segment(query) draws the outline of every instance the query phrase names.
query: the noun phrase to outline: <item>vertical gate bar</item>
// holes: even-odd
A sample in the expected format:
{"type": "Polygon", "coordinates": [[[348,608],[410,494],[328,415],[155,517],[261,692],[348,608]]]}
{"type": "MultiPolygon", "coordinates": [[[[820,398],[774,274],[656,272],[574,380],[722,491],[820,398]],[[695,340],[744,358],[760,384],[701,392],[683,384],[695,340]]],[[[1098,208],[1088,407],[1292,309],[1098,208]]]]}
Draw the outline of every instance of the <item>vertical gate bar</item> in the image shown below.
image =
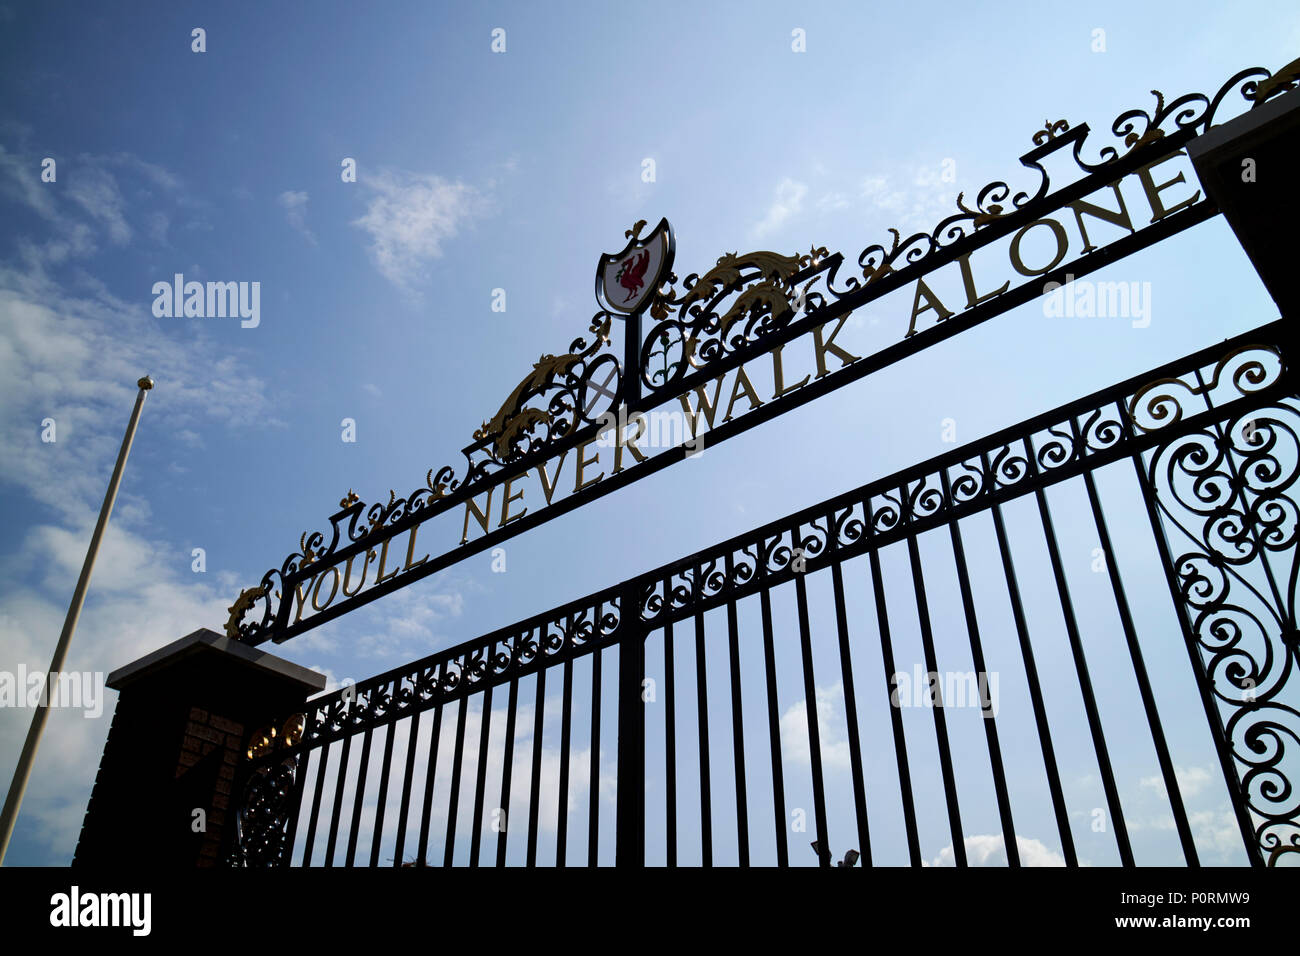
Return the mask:
{"type": "MultiPolygon", "coordinates": [[[[600,785],[600,742],[601,686],[602,677],[601,662],[602,648],[598,646],[592,656],[592,703],[590,741],[588,846],[588,866],[593,867],[598,865],[599,807],[600,785]]],[[[596,639],[601,638],[600,623],[604,604],[598,605],[596,617],[597,624],[596,639]]]]}
{"type": "Polygon", "coordinates": [[[1179,837],[1187,864],[1194,867],[1199,866],[1198,856],[1177,779],[1173,762],[1170,755],[1124,589],[1092,471],[1086,470],[1083,476],[1117,608],[1133,665],[1139,691],[1179,837]]]}
{"type": "Polygon", "coordinates": [[[567,830],[569,811],[569,776],[573,670],[572,658],[565,659],[563,674],[563,694],[561,728],[560,763],[557,804],[557,824],[556,867],[566,866],[567,830]]]}
{"type": "Polygon", "coordinates": [[[871,865],[870,841],[864,784],[864,778],[848,628],[842,567],[841,561],[837,560],[832,565],[832,576],[842,681],[848,732],[859,850],[864,868],[871,865]]]}
{"type": "MultiPolygon", "coordinates": [[[[1221,716],[1213,698],[1208,674],[1198,648],[1198,643],[1188,620],[1165,531],[1156,509],[1156,493],[1147,475],[1140,451],[1131,455],[1171,598],[1178,618],[1215,749],[1219,759],[1224,780],[1230,790],[1231,801],[1247,856],[1253,866],[1262,867],[1264,862],[1251,825],[1239,774],[1223,730],[1221,716]]],[[[1121,400],[1117,405],[1127,439],[1132,439],[1132,423],[1128,411],[1121,400]]],[[[1157,448],[1153,453],[1153,463],[1161,451],[1157,448]]]]}
{"type": "Polygon", "coordinates": [[[516,727],[516,715],[518,692],[518,678],[514,677],[510,682],[510,687],[507,708],[507,720],[505,734],[500,804],[498,808],[502,815],[496,822],[500,827],[497,840],[496,866],[504,867],[507,847],[507,833],[510,821],[510,798],[516,727]]]}
{"type": "MultiPolygon", "coordinates": [[[[536,866],[536,853],[542,747],[544,727],[546,661],[539,660],[537,675],[533,727],[533,744],[530,783],[529,822],[526,865],[530,868],[536,866]]],[[[544,647],[539,652],[539,658],[544,654],[544,647]]],[[[545,637],[545,628],[543,628],[543,645],[545,637]]]]}
{"type": "MultiPolygon", "coordinates": [[[[352,734],[348,734],[343,740],[343,745],[338,772],[336,776],[336,792],[330,829],[327,840],[325,867],[333,867],[333,857],[336,845],[342,807],[344,786],[346,777],[352,734]]],[[[344,723],[345,727],[350,721],[345,718],[344,723]]],[[[347,710],[350,715],[351,708],[347,710]]]]}
{"type": "Polygon", "coordinates": [[[410,718],[411,722],[408,735],[407,752],[403,781],[397,833],[393,861],[393,867],[401,867],[404,862],[404,850],[410,803],[411,790],[418,739],[418,729],[422,712],[415,709],[419,702],[418,682],[416,682],[415,701],[410,718]]]}
{"type": "MultiPolygon", "coordinates": [[[[984,712],[982,699],[982,715],[1003,836],[1009,867],[1017,867],[1021,865],[996,723],[989,698],[989,712],[984,712]]],[[[985,688],[989,686],[987,665],[984,657],[963,542],[957,519],[951,519],[948,524],[970,647],[978,681],[983,680],[985,688]]],[[[947,468],[940,470],[945,501],[953,501],[947,468]]]]}
{"type": "MultiPolygon", "coordinates": [[[[304,748],[298,759],[299,766],[295,775],[294,796],[291,804],[294,809],[289,819],[285,838],[285,842],[279,865],[292,866],[292,852],[301,810],[301,802],[305,787],[305,781],[310,765],[311,748],[304,748]]],[[[306,727],[304,727],[303,739],[306,739],[306,727]]]]}
{"type": "Polygon", "coordinates": [[[641,599],[643,588],[633,579],[623,583],[620,594],[618,709],[616,847],[616,866],[644,867],[645,791],[645,709],[642,693],[645,671],[644,645],[646,633],[641,618],[641,599]]]}
{"type": "Polygon", "coordinates": [[[942,681],[938,667],[917,540],[915,534],[908,534],[907,541],[923,651],[928,673],[934,676],[935,685],[931,691],[934,698],[931,709],[936,735],[955,862],[957,867],[966,867],[968,863],[964,845],[964,836],[944,710],[946,705],[942,698],[942,681]]]}
{"type": "Polygon", "coordinates": [[[816,693],[812,654],[805,572],[796,572],[795,577],[805,702],[805,711],[808,730],[812,781],[820,866],[829,866],[830,854],[820,742],[819,722],[816,707],[816,693]]]}
{"type": "Polygon", "coordinates": [[[317,829],[318,815],[322,801],[324,782],[329,763],[329,755],[330,745],[326,743],[320,747],[321,753],[320,766],[318,770],[308,828],[302,866],[307,867],[311,865],[311,855],[317,829]]]}
{"type": "MultiPolygon", "coordinates": [[[[438,752],[440,748],[441,728],[443,706],[440,702],[434,710],[434,720],[431,735],[429,758],[426,770],[426,780],[416,867],[428,866],[427,849],[438,752]]],[[[435,694],[441,694],[445,671],[445,664],[439,666],[438,674],[435,680],[435,694]]]]}
{"type": "Polygon", "coordinates": [[[673,639],[673,621],[667,617],[664,628],[665,679],[665,734],[666,792],[666,835],[667,867],[677,866],[677,798],[676,775],[675,690],[673,639]]]}
{"type": "Polygon", "coordinates": [[[785,823],[785,794],[774,655],[774,640],[769,587],[765,585],[760,593],[764,649],[768,720],[773,782],[773,799],[775,832],[779,867],[788,867],[788,850],[785,823]]]}
{"type": "MultiPolygon", "coordinates": [[[[1050,793],[1067,866],[1078,867],[1078,862],[1066,808],[1040,684],[1001,508],[1000,504],[994,503],[991,510],[1010,602],[1024,665],[1050,793]]],[[[981,457],[986,480],[993,480],[993,473],[986,452],[981,457]]]]}
{"type": "Polygon", "coordinates": [[[703,867],[712,867],[711,791],[710,780],[710,761],[707,702],[707,678],[705,654],[705,632],[703,612],[697,610],[695,614],[695,636],[697,703],[699,738],[699,754],[702,862],[703,867]]]}
{"type": "MultiPolygon", "coordinates": [[[[493,688],[490,682],[483,692],[483,698],[476,778],[474,807],[472,818],[470,867],[477,867],[479,863],[482,838],[484,803],[492,708],[492,696],[493,688]]],[[[494,645],[489,654],[489,680],[491,675],[494,645]]]]}
{"type": "Polygon", "coordinates": [[[396,721],[388,723],[385,733],[385,742],[381,768],[381,776],[372,843],[370,863],[371,868],[378,866],[379,856],[388,789],[394,737],[397,729],[396,721]]]}
{"type": "Polygon", "coordinates": [[[345,867],[353,867],[355,858],[355,853],[359,832],[359,825],[372,741],[373,727],[367,727],[363,735],[363,740],[361,756],[359,763],[359,773],[354,798],[345,857],[345,867]]]}
{"type": "MultiPolygon", "coordinates": [[[[461,783],[461,774],[463,763],[463,748],[467,718],[468,694],[462,692],[458,709],[457,728],[453,754],[453,766],[450,787],[447,826],[444,849],[444,867],[452,866],[455,841],[455,831],[461,783]]],[[[461,672],[462,682],[468,669],[467,660],[461,672]]]]}
{"type": "MultiPolygon", "coordinates": [[[[735,786],[736,791],[737,827],[739,857],[739,867],[749,867],[749,849],[746,780],[744,748],[737,611],[734,597],[730,597],[727,604],[728,633],[730,661],[731,691],[735,786]]],[[[732,559],[729,553],[727,560],[728,568],[728,581],[732,580],[732,559]]]]}
{"type": "MultiPolygon", "coordinates": [[[[1040,485],[1034,492],[1043,529],[1077,675],[1084,703],[1086,715],[1096,754],[1122,864],[1128,868],[1135,865],[1117,788],[1091,681],[1055,532],[1044,490],[1040,485]]],[[[1032,442],[1026,438],[1026,445],[1032,454],[1032,442]]]]}
{"type": "Polygon", "coordinates": [[[872,548],[869,553],[873,592],[881,644],[887,695],[889,695],[891,726],[899,775],[900,791],[909,850],[909,859],[912,866],[921,866],[922,862],[908,757],[900,707],[894,704],[893,683],[896,671],[879,557],[879,548],[872,548]]]}

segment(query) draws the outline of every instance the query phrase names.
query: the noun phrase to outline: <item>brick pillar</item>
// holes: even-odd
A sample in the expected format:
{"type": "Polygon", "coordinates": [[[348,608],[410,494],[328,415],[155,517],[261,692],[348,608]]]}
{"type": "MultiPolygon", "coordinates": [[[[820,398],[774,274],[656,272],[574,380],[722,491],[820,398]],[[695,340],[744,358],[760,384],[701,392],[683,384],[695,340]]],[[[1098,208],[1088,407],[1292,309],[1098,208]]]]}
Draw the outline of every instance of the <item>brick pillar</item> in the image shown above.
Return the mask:
{"type": "Polygon", "coordinates": [[[305,700],[325,687],[325,676],[202,628],[185,637],[110,674],[106,685],[120,693],[73,862],[74,866],[105,868],[114,866],[187,868],[216,865],[224,829],[234,823],[230,811],[236,766],[253,732],[302,710],[305,700]],[[196,831],[196,810],[204,811],[206,827],[196,831]]]}

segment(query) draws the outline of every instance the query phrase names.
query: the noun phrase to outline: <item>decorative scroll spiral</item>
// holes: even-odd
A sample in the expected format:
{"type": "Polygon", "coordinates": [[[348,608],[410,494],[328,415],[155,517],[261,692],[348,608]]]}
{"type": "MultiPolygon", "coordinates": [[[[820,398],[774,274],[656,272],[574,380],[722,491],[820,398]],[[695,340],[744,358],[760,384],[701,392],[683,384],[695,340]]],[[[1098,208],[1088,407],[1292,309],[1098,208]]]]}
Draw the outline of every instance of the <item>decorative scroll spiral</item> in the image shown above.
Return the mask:
{"type": "Polygon", "coordinates": [[[1300,850],[1300,795],[1293,783],[1300,766],[1300,683],[1292,679],[1300,664],[1296,609],[1297,574],[1300,570],[1300,510],[1296,506],[1295,487],[1300,467],[1300,409],[1291,402],[1255,408],[1167,443],[1152,457],[1147,474],[1165,518],[1194,546],[1174,559],[1181,599],[1241,777],[1241,798],[1250,811],[1260,852],[1270,865],[1291,861],[1287,854],[1300,850]]]}

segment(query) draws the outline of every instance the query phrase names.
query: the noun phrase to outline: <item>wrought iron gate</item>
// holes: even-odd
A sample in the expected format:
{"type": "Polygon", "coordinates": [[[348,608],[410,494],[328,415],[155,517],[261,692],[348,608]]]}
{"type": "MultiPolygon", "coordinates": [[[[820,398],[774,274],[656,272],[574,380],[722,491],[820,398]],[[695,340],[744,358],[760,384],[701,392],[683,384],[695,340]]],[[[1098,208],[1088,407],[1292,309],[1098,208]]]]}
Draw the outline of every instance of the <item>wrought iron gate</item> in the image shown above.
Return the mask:
{"type": "Polygon", "coordinates": [[[1300,849],[1299,796],[1289,780],[1300,729],[1296,612],[1298,413],[1294,360],[1281,320],[591,595],[310,702],[310,709],[258,734],[238,781],[245,799],[226,856],[232,866],[529,863],[822,863],[852,846],[867,864],[928,862],[927,842],[966,866],[973,794],[992,792],[983,802],[1010,866],[1043,847],[1067,866],[1082,863],[1078,835],[1100,818],[1116,861],[1137,864],[1124,797],[1140,779],[1158,783],[1184,861],[1199,864],[1198,842],[1168,734],[1171,711],[1181,738],[1202,742],[1223,775],[1244,860],[1269,865],[1300,849]],[[1094,767],[1102,796],[1094,809],[1075,792],[1062,767],[1094,767]],[[999,713],[990,675],[1011,678],[1021,717],[999,713]],[[1082,726],[1064,730],[1051,711],[1065,697],[1082,702],[1082,726]],[[1088,575],[1080,575],[1078,542],[1090,543],[1088,575]],[[1117,765],[1116,746],[1147,754],[1117,765]],[[816,841],[817,855],[792,840],[800,831],[816,841]],[[1170,710],[1165,684],[1187,693],[1170,710]],[[1008,734],[1034,746],[1007,748],[1008,734]]]}

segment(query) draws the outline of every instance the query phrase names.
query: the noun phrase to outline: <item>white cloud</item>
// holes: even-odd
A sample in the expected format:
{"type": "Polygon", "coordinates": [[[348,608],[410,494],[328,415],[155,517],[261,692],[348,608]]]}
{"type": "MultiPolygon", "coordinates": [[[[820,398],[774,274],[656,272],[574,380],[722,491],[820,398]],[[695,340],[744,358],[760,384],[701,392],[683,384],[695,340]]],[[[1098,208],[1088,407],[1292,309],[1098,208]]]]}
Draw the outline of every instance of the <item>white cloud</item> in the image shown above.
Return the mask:
{"type": "Polygon", "coordinates": [[[858,195],[866,204],[873,215],[880,220],[880,227],[896,227],[905,235],[919,231],[930,232],[945,218],[957,213],[955,184],[942,181],[940,169],[919,165],[910,175],[905,172],[892,175],[872,175],[862,180],[858,195]]]}
{"type": "Polygon", "coordinates": [[[291,227],[302,234],[313,245],[317,244],[317,240],[311,230],[306,226],[305,217],[309,196],[306,191],[285,191],[279,195],[277,201],[286,211],[288,221],[291,227]]]}
{"type": "Polygon", "coordinates": [[[427,263],[442,256],[445,242],[455,237],[463,225],[489,211],[490,203],[475,187],[459,181],[452,182],[434,174],[420,174],[385,170],[362,181],[372,193],[365,215],[352,222],[369,234],[371,253],[380,272],[393,283],[407,290],[426,275],[427,263]]]}
{"type": "MultiPolygon", "coordinates": [[[[969,866],[1008,866],[1004,836],[1000,834],[966,836],[963,841],[969,866]]],[[[1065,867],[1065,861],[1061,856],[1036,839],[1017,836],[1016,841],[1021,865],[1028,867],[1065,867]]],[[[951,844],[941,850],[937,858],[924,864],[928,866],[955,866],[955,854],[951,844]]]]}
{"type": "Polygon", "coordinates": [[[51,191],[54,184],[42,183],[40,179],[40,165],[37,157],[19,157],[9,152],[0,144],[0,189],[6,195],[21,202],[47,219],[54,219],[55,209],[51,191]]]}
{"type": "Polygon", "coordinates": [[[774,232],[792,218],[802,211],[804,199],[808,191],[807,185],[787,177],[777,185],[773,201],[763,218],[750,231],[751,238],[757,239],[774,232]]]}
{"type": "MultiPolygon", "coordinates": [[[[0,264],[0,476],[12,504],[33,516],[19,539],[14,533],[0,567],[9,585],[0,600],[0,667],[41,671],[48,667],[141,374],[152,373],[158,383],[141,426],[184,436],[210,424],[253,427],[273,424],[263,382],[244,370],[240,355],[217,351],[203,335],[189,341],[162,334],[144,295],[132,303],[118,298],[74,260],[93,256],[103,240],[117,243],[151,231],[151,216],[196,203],[171,196],[175,181],[165,170],[125,155],[79,158],[74,172],[59,166],[60,193],[30,195],[21,182],[6,193],[42,213],[47,239],[18,238],[18,261],[0,264]],[[55,421],[56,441],[41,442],[42,420],[55,421]],[[166,205],[134,202],[159,190],[166,205]]],[[[237,582],[232,574],[191,575],[188,550],[150,536],[148,499],[123,492],[104,537],[91,586],[65,668],[104,674],[201,626],[220,629],[237,582]]],[[[31,862],[66,863],[71,858],[116,699],[109,693],[101,718],[87,719],[75,710],[52,710],[17,827],[46,854],[31,862]]],[[[0,766],[14,767],[32,714],[22,708],[1,708],[0,713],[0,766]]],[[[0,167],[39,168],[36,159],[15,159],[0,150],[0,167]]]]}
{"type": "MultiPolygon", "coordinates": [[[[1210,783],[1213,778],[1207,769],[1200,767],[1191,767],[1187,768],[1175,766],[1175,775],[1180,793],[1184,799],[1189,799],[1202,793],[1210,783]]],[[[1162,796],[1167,795],[1163,777],[1156,775],[1140,779],[1140,783],[1142,787],[1149,789],[1162,796]]]]}
{"type": "MultiPolygon", "coordinates": [[[[842,697],[842,682],[836,681],[832,686],[816,688],[818,728],[822,762],[824,771],[847,771],[851,768],[850,753],[847,737],[847,723],[839,704],[842,697]]],[[[810,754],[806,702],[802,699],[787,708],[780,718],[781,750],[792,759],[804,763],[810,763],[810,754]]]]}
{"type": "Polygon", "coordinates": [[[295,640],[295,650],[334,654],[345,648],[349,660],[404,661],[430,653],[464,639],[466,635],[449,633],[445,628],[463,613],[465,601],[463,590],[472,586],[468,580],[445,572],[416,585],[394,592],[383,599],[356,609],[348,615],[346,623],[340,620],[328,622],[295,640]]]}

